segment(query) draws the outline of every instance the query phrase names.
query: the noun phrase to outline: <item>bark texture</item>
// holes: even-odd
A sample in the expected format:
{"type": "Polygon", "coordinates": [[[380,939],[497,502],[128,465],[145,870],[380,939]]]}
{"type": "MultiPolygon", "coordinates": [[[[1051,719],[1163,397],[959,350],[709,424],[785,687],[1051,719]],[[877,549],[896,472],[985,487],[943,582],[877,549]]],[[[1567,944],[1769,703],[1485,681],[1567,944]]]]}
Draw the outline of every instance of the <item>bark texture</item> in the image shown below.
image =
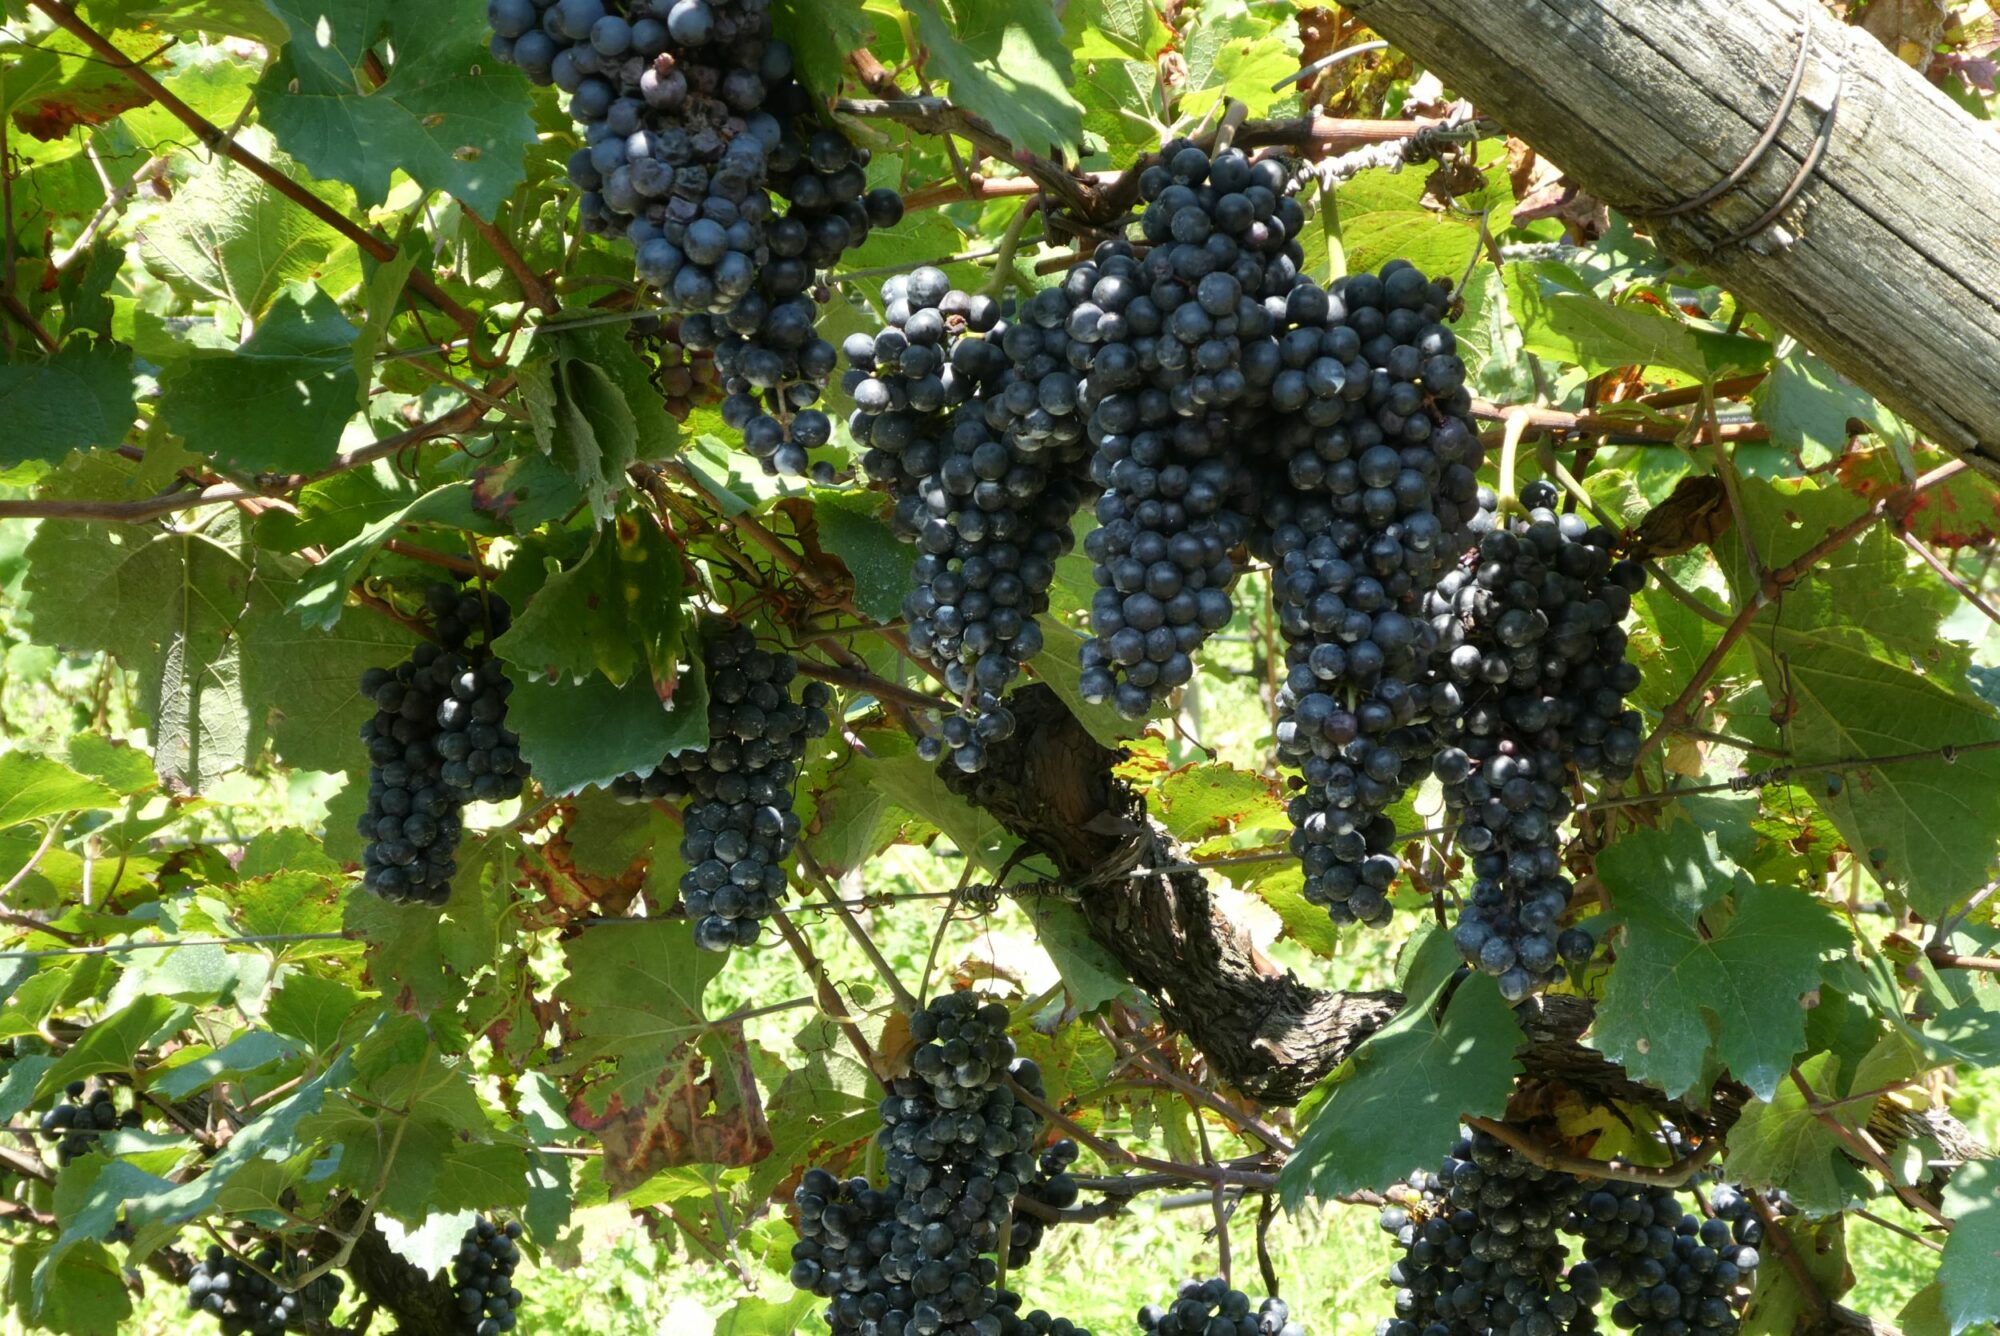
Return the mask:
{"type": "Polygon", "coordinates": [[[1744,161],[1783,102],[1810,11],[1813,30],[1803,87],[1771,149],[1741,185],[1706,207],[1648,224],[1662,249],[1729,286],[1946,448],[2000,478],[2000,381],[1986,372],[2000,356],[2000,134],[1976,121],[1863,31],[1842,25],[1812,0],[1353,0],[1350,9],[1599,197],[1639,215],[1704,192],[1744,161]],[[1837,89],[1838,103],[1824,157],[1778,226],[1743,244],[1713,251],[1712,243],[1750,225],[1779,201],[1812,149],[1837,89]]]}

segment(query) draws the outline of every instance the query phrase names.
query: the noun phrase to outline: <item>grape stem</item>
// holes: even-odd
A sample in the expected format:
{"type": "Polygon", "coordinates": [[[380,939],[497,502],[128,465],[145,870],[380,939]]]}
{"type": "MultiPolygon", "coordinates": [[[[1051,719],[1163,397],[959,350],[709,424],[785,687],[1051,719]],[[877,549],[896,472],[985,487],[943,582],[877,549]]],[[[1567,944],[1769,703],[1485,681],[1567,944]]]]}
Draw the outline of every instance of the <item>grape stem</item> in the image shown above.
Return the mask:
{"type": "Polygon", "coordinates": [[[1575,1156],[1546,1146],[1518,1129],[1503,1122],[1481,1117],[1466,1117],[1466,1125],[1494,1137],[1540,1168],[1584,1178],[1674,1187],[1682,1186],[1722,1150],[1724,1138],[1710,1136],[1700,1149],[1670,1165],[1659,1167],[1630,1165],[1575,1156]]]}
{"type": "Polygon", "coordinates": [[[1795,1065],[1789,1073],[1790,1080],[1805,1099],[1808,1111],[1857,1157],[1879,1174],[1906,1207],[1929,1218],[1949,1230],[1954,1222],[1913,1187],[1906,1187],[1888,1164],[1881,1151],[1865,1128],[1852,1128],[1828,1111],[1819,1107],[1820,1097],[1795,1065]]]}

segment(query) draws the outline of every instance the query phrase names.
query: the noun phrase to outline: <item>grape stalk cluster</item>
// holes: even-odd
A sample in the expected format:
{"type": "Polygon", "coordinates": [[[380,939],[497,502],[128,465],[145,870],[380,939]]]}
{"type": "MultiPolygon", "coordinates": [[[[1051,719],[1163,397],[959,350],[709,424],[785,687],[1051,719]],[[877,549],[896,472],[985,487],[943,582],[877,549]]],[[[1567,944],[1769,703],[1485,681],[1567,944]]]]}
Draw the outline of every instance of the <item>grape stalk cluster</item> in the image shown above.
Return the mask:
{"type": "Polygon", "coordinates": [[[530,771],[515,734],[506,727],[507,702],[513,686],[488,645],[511,624],[507,603],[496,595],[466,592],[451,584],[436,584],[425,594],[436,640],[419,644],[408,660],[392,668],[370,668],[361,679],[361,690],[378,708],[360,732],[370,763],[366,808],[356,827],[365,842],[363,884],[386,900],[442,906],[449,898],[463,806],[472,801],[500,801],[518,796],[530,771]]]}
{"type": "Polygon", "coordinates": [[[763,922],[775,914],[787,891],[786,865],[802,828],[793,808],[793,791],[808,743],[829,731],[832,693],[824,683],[808,681],[796,702],[790,692],[799,667],[793,656],[761,649],[748,626],[733,624],[716,631],[707,641],[703,663],[708,699],[708,745],[667,756],[649,773],[624,775],[614,784],[613,794],[628,802],[668,800],[684,803],[680,854],[688,869],[679,883],[685,909],[694,924],[694,939],[703,949],[723,951],[756,943],[763,922]]]}

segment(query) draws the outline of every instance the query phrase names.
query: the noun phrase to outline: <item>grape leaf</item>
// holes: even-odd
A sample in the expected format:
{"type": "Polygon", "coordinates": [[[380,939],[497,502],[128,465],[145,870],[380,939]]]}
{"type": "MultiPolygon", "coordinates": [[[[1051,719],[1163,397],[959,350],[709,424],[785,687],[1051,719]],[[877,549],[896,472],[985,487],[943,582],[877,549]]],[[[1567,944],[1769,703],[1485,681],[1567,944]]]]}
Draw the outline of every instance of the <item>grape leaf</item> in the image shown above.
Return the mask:
{"type": "Polygon", "coordinates": [[[601,1137],[605,1180],[617,1192],[638,1185],[661,1168],[690,1163],[751,1164],[771,1153],[772,1144],[738,1025],[716,1026],[705,1015],[701,992],[722,966],[724,956],[698,950],[686,922],[663,922],[588,933],[569,942],[565,955],[570,977],[558,987],[568,1034],[565,1066],[590,1078],[570,1104],[570,1119],[601,1137]]]}
{"type": "Polygon", "coordinates": [[[329,630],[340,620],[349,588],[361,579],[383,543],[403,527],[431,521],[475,532],[485,532],[488,522],[472,508],[471,483],[453,482],[424,493],[394,512],[369,523],[354,536],[316,563],[291,593],[290,603],[308,628],[329,630]]]}
{"type": "Polygon", "coordinates": [[[49,360],[0,364],[0,417],[8,426],[0,436],[0,469],[31,459],[60,462],[71,450],[118,446],[132,426],[135,412],[131,350],[118,345],[79,339],[71,342],[49,360]]]}
{"type": "Polygon", "coordinates": [[[1791,1219],[1785,1225],[1794,1245],[1793,1250],[1801,1256],[1808,1283],[1818,1287],[1818,1294],[1809,1294],[1790,1265],[1759,1266],[1755,1274],[1755,1283],[1743,1315],[1741,1336],[1792,1336],[1812,1327],[1813,1304],[1823,1301],[1821,1296],[1841,1293],[1848,1283],[1844,1278],[1848,1261],[1845,1217],[1836,1216],[1817,1224],[1791,1219]]]}
{"type": "MultiPolygon", "coordinates": [[[[1926,572],[1907,571],[1900,544],[1879,528],[1830,555],[1754,620],[1746,637],[1765,688],[1789,717],[1782,741],[1796,763],[1904,753],[2000,740],[2000,713],[1946,680],[1961,652],[1939,635],[1940,620],[1952,605],[1951,592],[1926,572]],[[1914,672],[1911,662],[1941,666],[1946,672],[1914,672]]],[[[1982,752],[1846,770],[1836,793],[1817,783],[1808,790],[1851,847],[1866,857],[1878,878],[1931,920],[1988,881],[2000,836],[2000,753],[1982,752]]],[[[1760,552],[1770,564],[1792,560],[1861,505],[1836,487],[1787,492],[1750,478],[1741,495],[1760,552]]],[[[1723,564],[1738,593],[1745,588],[1740,549],[1732,549],[1723,564]]]]}
{"type": "Polygon", "coordinates": [[[1944,1188],[1943,1209],[1953,1222],[1953,1229],[1945,1245],[1938,1272],[1944,1313],[1954,1333],[1977,1324],[2000,1320],[2000,1161],[1985,1159],[1965,1163],[1953,1173],[1944,1188]]]}
{"type": "Polygon", "coordinates": [[[181,1008],[172,1000],[162,996],[141,997],[91,1025],[62,1057],[43,1074],[36,1093],[36,1102],[46,1101],[70,1082],[104,1072],[130,1072],[135,1056],[181,1008]]]}
{"type": "MultiPolygon", "coordinates": [[[[1805,1093],[1791,1080],[1780,1083],[1770,1098],[1749,1105],[1727,1135],[1725,1165],[1730,1180],[1751,1188],[1782,1188],[1808,1213],[1818,1215],[1839,1212],[1852,1200],[1869,1194],[1868,1184],[1847,1160],[1842,1140],[1808,1106],[1805,1093]]],[[[1801,1076],[1815,1091],[1833,1090],[1840,1063],[1833,1053],[1821,1053],[1800,1065],[1801,1076]]],[[[1828,1115],[1852,1128],[1865,1122],[1872,1100],[1835,1106],[1828,1115]]]]}
{"type": "Polygon", "coordinates": [[[913,546],[895,539],[884,517],[885,507],[874,493],[817,489],[812,493],[812,513],[820,548],[842,560],[854,578],[856,607],[867,616],[886,623],[902,616],[902,593],[911,587],[911,573],[917,555],[913,546]]]}
{"type": "Polygon", "coordinates": [[[586,678],[596,671],[621,689],[640,674],[662,695],[673,691],[682,637],[682,555],[656,523],[643,513],[627,513],[596,534],[587,553],[567,570],[552,574],[494,645],[511,664],[532,665],[545,678],[586,678]]]}
{"type": "Polygon", "coordinates": [[[1322,1086],[1325,1095],[1280,1176],[1280,1192],[1287,1205],[1295,1208],[1310,1195],[1325,1199],[1367,1189],[1380,1189],[1441,1158],[1454,1142],[1464,1116],[1503,1117],[1520,1065],[1514,1055],[1524,1036],[1492,978],[1468,975],[1454,988],[1456,952],[1447,933],[1424,936],[1411,967],[1409,999],[1401,1013],[1353,1052],[1322,1086]]]}
{"type": "Polygon", "coordinates": [[[769,1301],[751,1298],[739,1299],[730,1309],[717,1316],[713,1336],[787,1336],[798,1329],[819,1302],[812,1293],[800,1293],[783,1300],[769,1301]]]}
{"type": "Polygon", "coordinates": [[[1527,350],[1597,374],[1630,366],[1669,370],[1699,382],[1708,373],[1700,347],[1688,326],[1656,308],[1631,303],[1616,305],[1595,294],[1570,268],[1552,260],[1505,265],[1505,283],[1509,305],[1521,329],[1527,350]]]}
{"type": "Polygon", "coordinates": [[[147,1073],[149,1088],[177,1101],[224,1080],[236,1080],[247,1074],[296,1056],[298,1051],[293,1044],[269,1030],[249,1030],[237,1036],[219,1049],[182,1049],[147,1073]]]}
{"type": "Polygon", "coordinates": [[[1637,1079],[1654,1081],[1674,1097],[1695,1089],[1710,1053],[1761,1098],[1770,1099],[1804,1043],[1805,996],[1819,983],[1821,954],[1846,947],[1849,936],[1832,910],[1801,891],[1756,883],[1722,855],[1712,835],[1687,820],[1663,828],[1634,831],[1600,854],[1598,869],[1624,934],[1597,1018],[1593,1043],[1637,1079]],[[1703,925],[1703,913],[1733,891],[1735,916],[1703,925]]]}
{"type": "Polygon", "coordinates": [[[0,754],[0,829],[61,812],[111,808],[119,805],[116,791],[49,758],[23,751],[0,754]]]}
{"type": "Polygon", "coordinates": [[[578,682],[553,683],[529,665],[515,678],[516,688],[509,702],[509,724],[520,736],[522,754],[531,762],[537,782],[550,794],[571,794],[591,785],[606,785],[627,772],[649,772],[663,757],[707,744],[706,692],[698,672],[685,672],[671,708],[663,704],[651,680],[636,677],[620,688],[595,672],[578,682]]]}
{"type": "Polygon", "coordinates": [[[1865,426],[1873,422],[1877,411],[1874,399],[1799,344],[1774,360],[1770,374],[1751,396],[1756,420],[1769,427],[1772,443],[1794,452],[1805,467],[1817,469],[1845,452],[1849,437],[1848,420],[1857,419],[1865,426]]]}
{"type": "MultiPolygon", "coordinates": [[[[243,703],[240,624],[252,599],[258,553],[246,543],[238,514],[223,508],[186,527],[163,528],[77,523],[41,526],[29,546],[25,604],[40,640],[74,649],[109,651],[137,679],[140,706],[153,721],[155,769],[170,789],[195,792],[248,760],[258,740],[243,703]]],[[[46,482],[43,495],[114,494],[136,466],[115,456],[81,456],[46,482]]]]}
{"type": "MultiPolygon", "coordinates": [[[[343,293],[360,280],[359,257],[351,241],[247,170],[218,154],[160,210],[137,229],[143,261],[171,284],[193,296],[225,299],[254,320],[291,284],[309,279],[329,293],[343,293]]],[[[237,141],[298,180],[265,131],[254,126],[236,132],[237,141]]],[[[342,215],[353,212],[351,201],[340,187],[300,181],[342,215]]]]}
{"type": "Polygon", "coordinates": [[[133,1310],[119,1262],[105,1245],[95,1239],[79,1241],[74,1247],[58,1249],[40,1241],[31,1247],[27,1239],[18,1244],[24,1255],[13,1258],[16,1306],[35,1318],[34,1327],[68,1336],[115,1336],[133,1310]],[[21,1293],[20,1280],[33,1275],[34,1289],[28,1296],[21,1293]],[[41,1247],[50,1247],[49,1253],[37,1264],[36,1255],[41,1247]]]}
{"type": "Polygon", "coordinates": [[[373,704],[360,694],[359,678],[371,666],[389,666],[406,657],[415,641],[412,631],[387,617],[366,613],[345,619],[337,629],[315,631],[302,626],[291,608],[301,584],[283,572],[259,580],[256,598],[241,628],[246,651],[241,678],[245,708],[259,737],[268,736],[276,752],[292,766],[329,771],[365,769],[365,760],[356,743],[358,727],[373,713],[373,704]]]}
{"type": "Polygon", "coordinates": [[[1066,157],[1081,139],[1082,110],[1069,93],[1071,63],[1054,7],[1012,0],[905,0],[926,55],[926,68],[932,78],[948,81],[952,100],[989,122],[997,132],[1021,150],[1066,157]]]}
{"type": "Polygon", "coordinates": [[[290,31],[290,39],[258,85],[259,116],[289,152],[319,176],[352,184],[364,206],[386,199],[394,171],[401,170],[427,189],[453,194],[483,217],[492,218],[523,177],[523,149],[535,140],[531,88],[519,71],[493,58],[478,25],[463,21],[463,9],[448,0],[266,0],[290,31]],[[393,49],[394,59],[379,87],[370,76],[367,56],[393,49]]]}
{"type": "Polygon", "coordinates": [[[796,70],[807,88],[836,89],[845,77],[848,53],[866,49],[888,59],[876,41],[874,23],[864,0],[773,0],[772,9],[774,31],[794,49],[796,70]]]}
{"type": "Polygon", "coordinates": [[[167,427],[183,437],[188,448],[214,459],[221,468],[238,472],[309,472],[325,468],[336,452],[359,393],[350,349],[358,333],[324,292],[306,283],[282,291],[248,341],[232,353],[198,353],[170,369],[161,380],[161,416],[167,427]]]}

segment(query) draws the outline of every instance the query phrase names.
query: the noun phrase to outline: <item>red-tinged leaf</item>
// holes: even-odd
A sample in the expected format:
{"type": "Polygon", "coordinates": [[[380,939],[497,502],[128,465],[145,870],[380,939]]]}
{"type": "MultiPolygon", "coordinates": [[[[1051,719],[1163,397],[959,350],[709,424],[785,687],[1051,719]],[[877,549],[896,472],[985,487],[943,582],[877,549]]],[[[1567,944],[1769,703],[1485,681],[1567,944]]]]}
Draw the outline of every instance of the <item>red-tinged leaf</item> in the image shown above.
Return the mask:
{"type": "MultiPolygon", "coordinates": [[[[1971,469],[1946,482],[1926,489],[1908,509],[1906,521],[1909,532],[1932,547],[1951,549],[1983,545],[2000,538],[2000,492],[1971,469]]],[[[1890,450],[1878,450],[1846,455],[1837,464],[1841,483],[1847,490],[1871,502],[1905,485],[1890,450]]],[[[1920,472],[1948,461],[1941,451],[1919,451],[1914,465],[1920,472]]]]}
{"type": "Polygon", "coordinates": [[[568,1112],[575,1125],[597,1134],[604,1152],[602,1167],[607,1184],[617,1193],[632,1189],[663,1169],[690,1164],[750,1165],[762,1161],[775,1148],[755,1086],[740,1026],[712,1032],[696,1044],[681,1047],[634,1106],[615,1093],[602,1112],[594,1112],[588,1088],[573,1098],[568,1112]]]}

